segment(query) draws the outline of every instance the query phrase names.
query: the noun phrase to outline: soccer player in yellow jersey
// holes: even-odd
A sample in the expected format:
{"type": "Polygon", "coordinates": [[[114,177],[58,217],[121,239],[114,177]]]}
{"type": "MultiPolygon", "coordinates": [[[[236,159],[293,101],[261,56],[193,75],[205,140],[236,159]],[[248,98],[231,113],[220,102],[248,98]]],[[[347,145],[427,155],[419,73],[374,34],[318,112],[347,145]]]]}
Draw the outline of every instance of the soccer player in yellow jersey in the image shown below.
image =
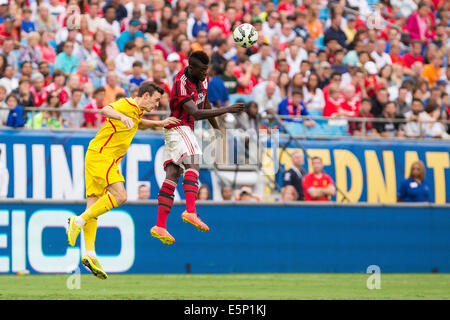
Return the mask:
{"type": "Polygon", "coordinates": [[[128,199],[124,185],[124,178],[118,169],[118,165],[125,154],[138,128],[145,129],[152,127],[162,127],[180,122],[175,118],[171,117],[161,121],[142,119],[144,112],[153,110],[158,105],[164,90],[152,82],[144,82],[139,88],[137,98],[123,98],[103,108],[101,112],[108,119],[89,144],[85,159],[85,176],[87,207],[83,214],[76,216],[72,216],[69,220],[69,225],[67,233],[69,244],[74,246],[82,227],[84,233],[86,253],[82,258],[82,262],[97,278],[106,279],[107,275],[102,268],[95,254],[95,241],[97,226],[97,217],[123,204],[128,199]]]}

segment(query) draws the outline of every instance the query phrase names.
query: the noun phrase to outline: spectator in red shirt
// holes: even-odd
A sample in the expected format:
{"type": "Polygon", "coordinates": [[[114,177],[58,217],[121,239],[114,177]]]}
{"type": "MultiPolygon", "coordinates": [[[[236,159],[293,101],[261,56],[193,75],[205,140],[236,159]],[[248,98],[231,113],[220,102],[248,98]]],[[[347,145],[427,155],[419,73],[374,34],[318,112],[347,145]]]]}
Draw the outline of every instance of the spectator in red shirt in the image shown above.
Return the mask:
{"type": "Polygon", "coordinates": [[[342,77],[340,73],[335,71],[331,74],[330,80],[330,84],[325,87],[324,87],[323,91],[324,99],[328,101],[329,91],[332,85],[336,85],[339,87],[341,83],[342,77]]]}
{"type": "MultiPolygon", "coordinates": [[[[102,104],[105,97],[105,89],[102,87],[100,87],[95,90],[93,95],[94,99],[88,104],[86,105],[84,109],[87,110],[99,110],[103,108],[102,104]]],[[[97,113],[84,113],[85,122],[85,126],[89,128],[97,128],[98,126],[98,118],[99,114],[97,113]]],[[[103,124],[106,118],[103,115],[100,124],[103,124]]]]}
{"type": "Polygon", "coordinates": [[[65,89],[65,74],[62,70],[56,69],[55,69],[53,73],[53,82],[43,89],[48,93],[55,91],[57,92],[60,98],[60,101],[61,105],[62,105],[69,101],[69,94],[65,89]]]}
{"type": "Polygon", "coordinates": [[[3,18],[3,24],[0,24],[0,36],[7,38],[13,39],[15,41],[19,41],[19,38],[17,30],[14,26],[15,19],[13,15],[9,14],[6,14],[3,18]]]}
{"type": "Polygon", "coordinates": [[[43,89],[44,85],[44,76],[40,73],[34,73],[31,78],[31,85],[29,89],[29,90],[33,98],[34,106],[40,107],[41,105],[45,103],[47,99],[48,93],[47,91],[43,89]]]}
{"type": "Polygon", "coordinates": [[[225,16],[219,12],[219,4],[215,2],[210,4],[207,12],[209,17],[208,28],[210,30],[214,27],[219,27],[222,31],[224,35],[228,35],[230,32],[230,30],[226,28],[225,20],[225,16]]]}
{"type": "Polygon", "coordinates": [[[422,50],[422,41],[418,39],[417,39],[413,41],[412,42],[412,49],[410,53],[405,54],[404,59],[406,65],[409,69],[417,60],[423,64],[425,63],[421,54],[422,50]]]}
{"type": "Polygon", "coordinates": [[[78,67],[78,72],[77,70],[76,74],[79,78],[80,84],[81,87],[84,83],[91,82],[89,78],[89,70],[90,72],[89,64],[85,61],[81,61],[78,67]]]}
{"type": "Polygon", "coordinates": [[[329,201],[331,197],[336,194],[336,189],[333,181],[330,176],[323,172],[323,163],[321,157],[316,156],[311,159],[311,163],[313,172],[307,174],[303,177],[302,182],[303,189],[305,198],[305,201],[329,201]]]}
{"type": "Polygon", "coordinates": [[[252,67],[247,56],[243,56],[238,58],[238,65],[233,69],[233,74],[236,78],[238,82],[238,86],[237,91],[238,94],[251,94],[253,87],[257,84],[257,80],[252,73],[252,67]]]}
{"type": "Polygon", "coordinates": [[[360,98],[355,93],[355,88],[352,84],[348,84],[342,89],[343,103],[341,104],[341,108],[345,111],[345,115],[349,117],[355,117],[359,111],[360,103],[360,98]]]}
{"type": "Polygon", "coordinates": [[[340,107],[343,102],[343,100],[341,96],[339,85],[336,84],[332,84],[329,88],[329,94],[328,94],[323,112],[323,116],[330,117],[341,116],[341,107],[340,107]]]}
{"type": "Polygon", "coordinates": [[[404,67],[407,67],[404,57],[400,56],[401,48],[399,41],[392,41],[390,44],[390,51],[389,55],[391,59],[393,65],[397,63],[400,64],[404,67]]]}
{"type": "Polygon", "coordinates": [[[179,55],[179,56],[181,64],[181,68],[183,69],[188,66],[188,57],[191,50],[191,44],[189,40],[187,39],[185,39],[181,41],[180,46],[180,51],[176,53],[179,55]]]}
{"type": "Polygon", "coordinates": [[[40,72],[43,76],[44,82],[44,88],[52,83],[52,77],[50,74],[50,70],[49,63],[46,61],[41,61],[39,64],[39,74],[40,72]]]}
{"type": "MultiPolygon", "coordinates": [[[[364,124],[360,121],[349,121],[349,133],[355,136],[376,136],[378,135],[377,131],[373,127],[373,123],[369,121],[365,123],[365,133],[363,133],[363,128],[364,124]]],[[[356,116],[358,118],[374,118],[373,114],[370,113],[371,107],[371,100],[368,98],[362,98],[360,108],[356,116]]]]}

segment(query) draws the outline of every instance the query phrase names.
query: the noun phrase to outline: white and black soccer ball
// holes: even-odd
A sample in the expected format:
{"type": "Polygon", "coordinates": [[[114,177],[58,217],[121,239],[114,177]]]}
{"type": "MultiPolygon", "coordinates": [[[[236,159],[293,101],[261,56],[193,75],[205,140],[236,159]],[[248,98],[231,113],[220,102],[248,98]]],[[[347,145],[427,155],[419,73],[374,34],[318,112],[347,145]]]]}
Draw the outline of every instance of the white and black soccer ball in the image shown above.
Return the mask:
{"type": "Polygon", "coordinates": [[[235,29],[233,33],[235,43],[239,46],[245,48],[249,48],[255,44],[258,38],[258,33],[254,27],[250,24],[246,23],[244,23],[235,28],[235,29]]]}

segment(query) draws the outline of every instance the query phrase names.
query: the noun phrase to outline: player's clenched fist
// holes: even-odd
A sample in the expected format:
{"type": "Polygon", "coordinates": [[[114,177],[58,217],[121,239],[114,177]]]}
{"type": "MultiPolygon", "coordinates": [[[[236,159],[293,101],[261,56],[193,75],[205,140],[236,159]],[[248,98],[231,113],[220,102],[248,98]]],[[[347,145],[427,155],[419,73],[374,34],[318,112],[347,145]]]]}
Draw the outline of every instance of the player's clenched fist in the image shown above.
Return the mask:
{"type": "Polygon", "coordinates": [[[245,104],[243,103],[237,103],[230,106],[229,105],[228,112],[233,113],[239,113],[245,110],[245,104]]]}
{"type": "Polygon", "coordinates": [[[133,128],[134,126],[134,122],[128,117],[124,115],[122,115],[120,119],[121,122],[129,129],[133,128]]]}

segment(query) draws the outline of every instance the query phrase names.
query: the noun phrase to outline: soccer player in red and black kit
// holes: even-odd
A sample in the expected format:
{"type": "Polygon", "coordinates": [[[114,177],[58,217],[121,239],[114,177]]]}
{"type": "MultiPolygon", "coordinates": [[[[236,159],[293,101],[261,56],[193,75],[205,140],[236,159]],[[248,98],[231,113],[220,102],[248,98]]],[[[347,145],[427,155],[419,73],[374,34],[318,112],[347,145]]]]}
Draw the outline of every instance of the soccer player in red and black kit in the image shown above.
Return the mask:
{"type": "Polygon", "coordinates": [[[181,120],[181,124],[171,125],[164,128],[164,134],[166,154],[164,165],[166,177],[158,195],[158,218],[155,226],[151,228],[151,235],[166,244],[172,244],[176,241],[169,233],[166,228],[167,219],[174,201],[174,192],[180,177],[184,171],[183,184],[186,202],[186,209],[181,216],[184,221],[192,224],[201,231],[209,231],[208,226],[201,220],[196,212],[195,202],[197,198],[199,169],[199,162],[202,152],[194,134],[194,121],[208,119],[214,129],[220,129],[215,117],[228,113],[238,113],[244,111],[244,104],[240,103],[234,104],[228,107],[213,109],[207,97],[208,80],[207,76],[210,60],[207,54],[202,51],[195,51],[188,57],[189,65],[178,73],[173,84],[170,101],[171,117],[175,117],[181,120]]]}

